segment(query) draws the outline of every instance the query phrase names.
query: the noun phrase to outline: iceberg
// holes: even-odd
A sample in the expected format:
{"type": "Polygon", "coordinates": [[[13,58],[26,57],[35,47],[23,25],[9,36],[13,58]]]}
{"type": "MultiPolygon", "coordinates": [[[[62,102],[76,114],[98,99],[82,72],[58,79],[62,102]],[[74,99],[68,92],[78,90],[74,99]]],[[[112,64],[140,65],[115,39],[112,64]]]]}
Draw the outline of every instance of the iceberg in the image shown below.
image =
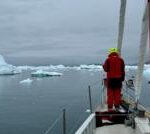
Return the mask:
{"type": "Polygon", "coordinates": [[[71,67],[67,67],[63,65],[56,65],[42,66],[29,66],[25,65],[27,66],[18,66],[17,68],[20,70],[63,70],[68,69],[71,67]]]}
{"type": "Polygon", "coordinates": [[[143,73],[145,77],[149,78],[150,81],[150,68],[149,70],[148,68],[144,70],[144,73],[143,73]]]}
{"type": "Polygon", "coordinates": [[[20,84],[30,84],[34,81],[29,78],[26,79],[21,81],[20,80],[20,84]]]}
{"type": "Polygon", "coordinates": [[[57,76],[61,76],[62,74],[63,73],[54,72],[50,72],[41,70],[37,70],[39,71],[33,72],[32,71],[31,76],[34,77],[48,77],[57,76]]]}
{"type": "Polygon", "coordinates": [[[2,55],[0,55],[0,65],[7,65],[7,64],[4,59],[2,55]]]}
{"type": "MultiPolygon", "coordinates": [[[[51,72],[55,71],[53,72],[57,71],[55,72],[60,71],[71,70],[75,70],[79,71],[86,70],[92,72],[104,71],[103,70],[103,69],[102,65],[93,65],[95,64],[88,65],[82,64],[78,66],[71,66],[57,65],[41,66],[20,66],[16,67],[19,69],[17,70],[23,70],[21,71],[25,70],[29,70],[33,71],[42,70],[47,71],[49,75],[49,70],[50,72],[53,71],[51,72]]],[[[126,72],[130,71],[134,71],[137,70],[137,66],[130,65],[126,65],[125,70],[126,68],[126,72]]],[[[145,65],[144,67],[144,71],[150,68],[150,65],[145,65]]]]}
{"type": "Polygon", "coordinates": [[[17,68],[21,70],[79,70],[77,71],[84,70],[91,70],[89,71],[95,70],[93,71],[97,70],[100,71],[98,70],[102,70],[102,66],[98,65],[85,65],[75,66],[71,66],[57,65],[51,65],[47,66],[37,66],[39,67],[33,66],[18,66],[17,68]]]}
{"type": "Polygon", "coordinates": [[[21,73],[21,70],[14,66],[7,63],[6,62],[2,55],[0,55],[0,75],[12,75],[16,74],[21,73]]]}
{"type": "Polygon", "coordinates": [[[129,66],[131,65],[126,65],[125,68],[127,70],[136,70],[137,68],[137,66],[131,66],[133,65],[129,66]]]}
{"type": "Polygon", "coordinates": [[[80,65],[80,69],[102,69],[102,66],[98,65],[80,65]]]}
{"type": "Polygon", "coordinates": [[[90,113],[91,111],[92,110],[88,109],[87,108],[86,113],[90,113]]]}
{"type": "MultiPolygon", "coordinates": [[[[138,68],[138,66],[128,65],[125,66],[125,67],[127,71],[132,70],[137,70],[138,68]]],[[[150,69],[150,64],[145,64],[144,66],[144,70],[149,69],[150,69]]]]}

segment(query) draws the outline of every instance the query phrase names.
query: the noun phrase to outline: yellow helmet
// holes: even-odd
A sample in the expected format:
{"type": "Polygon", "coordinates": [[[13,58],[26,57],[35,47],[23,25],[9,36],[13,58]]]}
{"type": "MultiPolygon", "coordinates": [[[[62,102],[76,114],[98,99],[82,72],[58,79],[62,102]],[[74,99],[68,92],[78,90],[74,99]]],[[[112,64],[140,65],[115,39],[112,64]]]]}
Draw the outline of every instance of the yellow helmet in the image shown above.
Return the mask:
{"type": "Polygon", "coordinates": [[[109,50],[109,54],[114,53],[118,53],[118,49],[116,48],[110,48],[109,50]]]}

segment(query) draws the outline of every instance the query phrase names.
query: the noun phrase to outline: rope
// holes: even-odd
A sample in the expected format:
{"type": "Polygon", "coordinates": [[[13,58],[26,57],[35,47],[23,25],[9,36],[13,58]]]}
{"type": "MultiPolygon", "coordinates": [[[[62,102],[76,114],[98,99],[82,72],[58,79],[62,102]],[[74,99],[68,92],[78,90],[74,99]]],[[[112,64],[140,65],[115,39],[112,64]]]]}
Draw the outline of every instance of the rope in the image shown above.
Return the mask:
{"type": "Polygon", "coordinates": [[[59,116],[54,122],[46,131],[44,134],[48,134],[50,131],[51,133],[51,131],[55,126],[62,117],[62,114],[59,115],[59,116]]]}
{"type": "Polygon", "coordinates": [[[79,117],[77,121],[76,120],[76,125],[73,126],[70,131],[69,134],[73,134],[77,126],[82,119],[81,116],[82,118],[85,113],[83,112],[79,117]]]}

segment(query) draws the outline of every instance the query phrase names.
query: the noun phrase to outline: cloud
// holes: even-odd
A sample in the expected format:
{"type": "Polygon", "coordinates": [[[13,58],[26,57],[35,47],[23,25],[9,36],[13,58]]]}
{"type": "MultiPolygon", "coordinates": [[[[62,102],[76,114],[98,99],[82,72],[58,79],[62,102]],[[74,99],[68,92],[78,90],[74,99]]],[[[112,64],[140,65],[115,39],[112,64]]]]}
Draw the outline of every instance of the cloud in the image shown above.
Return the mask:
{"type": "MultiPolygon", "coordinates": [[[[94,63],[100,56],[102,60],[106,56],[108,48],[113,46],[116,44],[117,36],[118,24],[119,12],[120,0],[112,0],[114,1],[106,0],[104,1],[96,0],[93,1],[89,0],[36,0],[7,0],[3,1],[0,1],[0,53],[7,57],[11,58],[18,57],[36,57],[41,56],[41,58],[50,57],[55,57],[60,58],[68,56],[68,59],[70,56],[70,62],[72,57],[91,57],[94,63]]],[[[138,50],[139,42],[138,38],[140,38],[140,31],[142,15],[143,14],[144,2],[140,0],[134,0],[128,1],[127,8],[126,23],[124,43],[125,47],[124,48],[123,54],[126,60],[129,55],[127,55],[128,48],[131,47],[135,50],[138,50]]],[[[82,62],[83,61],[87,58],[83,58],[82,62]]],[[[135,55],[131,57],[137,57],[135,55]]]]}

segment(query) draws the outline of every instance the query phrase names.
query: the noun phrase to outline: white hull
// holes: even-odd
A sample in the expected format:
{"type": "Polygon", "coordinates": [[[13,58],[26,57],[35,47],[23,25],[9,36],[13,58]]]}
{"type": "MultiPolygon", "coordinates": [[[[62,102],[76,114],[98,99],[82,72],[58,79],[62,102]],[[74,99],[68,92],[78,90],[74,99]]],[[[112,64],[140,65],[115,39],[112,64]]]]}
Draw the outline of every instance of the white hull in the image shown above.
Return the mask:
{"type": "Polygon", "coordinates": [[[133,127],[128,127],[123,124],[112,125],[104,126],[96,128],[95,125],[95,114],[91,114],[78,130],[77,130],[75,134],[150,134],[150,123],[148,119],[149,118],[135,118],[135,129],[131,128],[133,127]]]}

